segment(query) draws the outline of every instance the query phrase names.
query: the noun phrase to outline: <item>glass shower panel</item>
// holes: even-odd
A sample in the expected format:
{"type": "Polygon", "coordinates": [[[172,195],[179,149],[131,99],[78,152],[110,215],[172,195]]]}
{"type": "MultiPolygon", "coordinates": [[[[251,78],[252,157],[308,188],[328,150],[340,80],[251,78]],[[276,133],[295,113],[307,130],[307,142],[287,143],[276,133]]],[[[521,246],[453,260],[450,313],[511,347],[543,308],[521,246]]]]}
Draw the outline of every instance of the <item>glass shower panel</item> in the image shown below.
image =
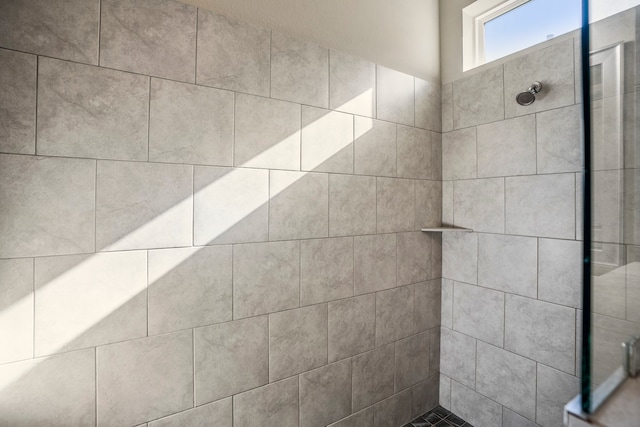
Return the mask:
{"type": "MultiPolygon", "coordinates": [[[[591,348],[590,354],[585,356],[590,363],[583,364],[583,377],[590,379],[590,393],[583,390],[583,400],[588,397],[588,412],[592,412],[626,376],[622,344],[640,333],[640,137],[638,118],[640,103],[640,49],[636,42],[640,29],[640,7],[634,7],[591,24],[589,54],[590,70],[591,156],[590,161],[591,183],[591,288],[590,307],[590,326],[591,348]]],[[[609,0],[591,0],[591,10],[599,3],[609,0]]]]}

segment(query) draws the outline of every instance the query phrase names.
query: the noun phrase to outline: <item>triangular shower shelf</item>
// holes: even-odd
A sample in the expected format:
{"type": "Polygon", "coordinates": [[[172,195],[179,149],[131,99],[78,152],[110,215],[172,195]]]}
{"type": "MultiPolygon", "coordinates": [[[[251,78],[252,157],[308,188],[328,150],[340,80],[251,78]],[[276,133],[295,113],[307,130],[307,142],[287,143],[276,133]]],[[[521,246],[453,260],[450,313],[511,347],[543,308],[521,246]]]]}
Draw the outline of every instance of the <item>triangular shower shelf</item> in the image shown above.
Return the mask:
{"type": "Polygon", "coordinates": [[[426,232],[473,232],[473,230],[471,229],[458,227],[442,226],[440,227],[432,227],[422,228],[421,231],[426,232]]]}

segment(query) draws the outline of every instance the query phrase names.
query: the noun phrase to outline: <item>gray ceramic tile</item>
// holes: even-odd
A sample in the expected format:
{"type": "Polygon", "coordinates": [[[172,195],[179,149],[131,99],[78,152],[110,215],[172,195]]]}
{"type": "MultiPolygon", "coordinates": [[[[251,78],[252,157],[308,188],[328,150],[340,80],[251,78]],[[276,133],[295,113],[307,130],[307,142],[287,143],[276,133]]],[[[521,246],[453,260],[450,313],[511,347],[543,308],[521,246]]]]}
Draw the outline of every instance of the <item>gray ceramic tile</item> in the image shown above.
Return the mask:
{"type": "MultiPolygon", "coordinates": [[[[640,169],[628,169],[624,171],[624,182],[628,184],[623,194],[624,204],[624,224],[628,224],[628,227],[625,227],[625,243],[637,245],[640,245],[640,217],[636,213],[640,211],[640,197],[634,190],[640,188],[640,169]]],[[[607,215],[609,221],[614,215],[607,215]]],[[[610,193],[615,193],[614,191],[610,191],[610,193]]]]}
{"type": "Polygon", "coordinates": [[[440,322],[442,327],[453,328],[453,301],[454,281],[452,280],[442,278],[441,299],[441,318],[440,322]]]}
{"type": "Polygon", "coordinates": [[[454,286],[453,325],[453,329],[492,344],[502,347],[503,343],[504,327],[504,293],[462,283],[456,282],[454,286]]]}
{"type": "Polygon", "coordinates": [[[328,303],[328,358],[331,362],[365,352],[374,348],[375,344],[376,320],[376,298],[374,294],[370,294],[328,303]]]}
{"type": "Polygon", "coordinates": [[[95,161],[82,159],[63,159],[10,155],[0,155],[0,236],[0,258],[22,257],[93,252],[95,245],[94,241],[95,195],[95,161]]]}
{"type": "Polygon", "coordinates": [[[147,295],[146,288],[147,266],[147,256],[145,251],[131,251],[127,252],[40,258],[36,259],[35,268],[35,355],[37,356],[143,337],[147,335],[147,295]]]}
{"type": "Polygon", "coordinates": [[[327,364],[328,358],[328,310],[326,304],[312,306],[273,314],[269,315],[269,378],[271,382],[327,364]]]}
{"type": "Polygon", "coordinates": [[[301,241],[300,278],[300,304],[304,306],[353,296],[354,246],[352,237],[306,240],[301,241]]]}
{"type": "Polygon", "coordinates": [[[427,235],[431,241],[431,261],[432,265],[431,270],[431,275],[428,279],[441,278],[442,276],[442,262],[443,258],[442,253],[442,233],[431,233],[427,235]]]}
{"type": "Polygon", "coordinates": [[[436,279],[427,282],[415,284],[414,290],[415,294],[414,319],[414,327],[416,332],[427,330],[439,326],[441,317],[441,296],[442,292],[441,279],[436,279]]]}
{"type": "Polygon", "coordinates": [[[2,118],[0,120],[0,152],[20,154],[35,154],[36,112],[36,101],[37,57],[17,52],[0,49],[0,89],[4,95],[0,100],[0,108],[2,118]]]}
{"type": "Polygon", "coordinates": [[[383,234],[385,235],[357,236],[354,239],[354,290],[356,295],[392,288],[396,286],[396,253],[397,243],[395,234],[383,234]]]}
{"type": "Polygon", "coordinates": [[[506,117],[513,117],[573,104],[575,98],[573,37],[548,47],[537,50],[525,56],[519,57],[504,64],[504,81],[505,111],[506,117]],[[543,85],[542,91],[536,95],[536,102],[529,106],[521,106],[516,103],[515,98],[517,94],[526,90],[533,81],[540,81],[543,85]]]}
{"type": "MultiPolygon", "coordinates": [[[[607,273],[600,271],[600,275],[594,275],[591,280],[592,296],[593,303],[592,308],[593,312],[606,315],[618,319],[624,319],[626,312],[626,305],[625,300],[627,296],[627,292],[626,277],[624,268],[620,268],[609,271],[611,266],[594,263],[594,267],[599,267],[607,273]]],[[[610,245],[602,245],[598,244],[600,250],[605,251],[611,247],[610,245]]],[[[593,251],[594,255],[599,252],[593,251]]],[[[615,245],[614,248],[621,249],[615,245]]]]}
{"type": "Polygon", "coordinates": [[[442,224],[453,225],[454,221],[454,181],[444,181],[442,184],[442,224]]]}
{"type": "Polygon", "coordinates": [[[575,366],[575,309],[511,295],[506,295],[505,313],[505,348],[509,350],[566,372],[573,374],[575,366]]]}
{"type": "Polygon", "coordinates": [[[75,0],[62,2],[53,7],[47,2],[42,2],[35,0],[11,0],[0,3],[0,45],[7,48],[36,54],[92,64],[98,64],[98,49],[100,9],[100,2],[96,0],[75,0]]]}
{"type": "Polygon", "coordinates": [[[415,95],[414,78],[407,74],[377,65],[377,118],[388,121],[413,126],[415,113],[415,95]]]}
{"type": "Polygon", "coordinates": [[[447,328],[441,328],[441,358],[440,365],[441,373],[471,388],[475,388],[476,374],[476,339],[451,330],[447,328]]]}
{"type": "Polygon", "coordinates": [[[412,419],[411,413],[412,401],[412,389],[407,389],[374,405],[374,420],[373,427],[396,427],[400,425],[403,425],[412,419]]]}
{"type": "Polygon", "coordinates": [[[313,43],[292,38],[279,32],[273,32],[271,43],[271,97],[323,108],[327,108],[329,100],[329,50],[313,43]]]}
{"type": "Polygon", "coordinates": [[[376,346],[387,344],[409,336],[413,333],[413,318],[414,296],[413,287],[406,286],[376,293],[375,320],[375,340],[376,346]]]}
{"type": "Polygon", "coordinates": [[[583,223],[583,207],[584,203],[583,198],[584,194],[583,185],[581,174],[577,173],[575,175],[575,196],[576,204],[575,208],[576,226],[576,240],[583,241],[584,228],[583,223]]]}
{"type": "Polygon", "coordinates": [[[148,270],[148,284],[149,334],[154,334],[173,331],[232,320],[232,250],[231,246],[204,248],[184,248],[149,251],[148,270]]]}
{"type": "Polygon", "coordinates": [[[377,178],[377,229],[378,233],[386,233],[393,232],[410,231],[415,228],[415,184],[413,180],[389,178],[377,178]]]}
{"type": "Polygon", "coordinates": [[[439,404],[447,410],[451,410],[451,383],[452,383],[451,379],[441,374],[439,384],[439,404]]]}
{"type": "Polygon", "coordinates": [[[456,181],[454,184],[453,205],[453,212],[455,225],[481,232],[503,233],[505,225],[505,200],[504,179],[500,178],[491,178],[489,179],[467,180],[456,181]]]}
{"type": "Polygon", "coordinates": [[[428,378],[430,374],[429,364],[430,336],[430,332],[423,332],[416,335],[406,338],[395,343],[395,366],[396,370],[395,381],[395,388],[396,392],[416,384],[421,381],[428,378]]]}
{"type": "Polygon", "coordinates": [[[324,172],[345,173],[353,173],[354,156],[353,152],[354,126],[354,120],[352,115],[313,107],[302,106],[301,160],[301,169],[324,172]]]}
{"type": "Polygon", "coordinates": [[[342,52],[330,50],[330,62],[329,75],[330,79],[329,108],[333,110],[341,111],[368,117],[374,117],[375,111],[375,87],[376,75],[375,64],[342,52]]]}
{"type": "Polygon", "coordinates": [[[231,168],[201,167],[195,166],[194,171],[194,245],[259,242],[268,240],[269,171],[244,168],[231,168]]]}
{"type": "Polygon", "coordinates": [[[431,174],[430,178],[434,180],[441,181],[442,179],[442,134],[437,132],[432,132],[432,151],[431,155],[433,160],[431,174]]]}
{"type": "Polygon", "coordinates": [[[338,422],[329,425],[328,427],[374,427],[374,410],[370,407],[356,413],[338,422]]]}
{"type": "Polygon", "coordinates": [[[538,424],[537,424],[514,412],[505,407],[503,407],[502,427],[538,427],[538,424]]]}
{"type": "Polygon", "coordinates": [[[20,362],[0,366],[0,378],[3,378],[3,386],[0,392],[0,424],[5,425],[26,425],[39,426],[43,425],[61,427],[70,425],[88,427],[95,426],[95,389],[96,385],[95,374],[95,349],[87,349],[82,351],[70,352],[59,355],[20,362]]]}
{"type": "Polygon", "coordinates": [[[100,62],[101,66],[188,82],[195,82],[197,9],[192,6],[169,0],[105,0],[101,2],[100,41],[100,62]]]}
{"type": "Polygon", "coordinates": [[[411,389],[407,389],[394,395],[396,402],[395,408],[396,418],[398,425],[402,425],[408,422],[412,419],[411,413],[412,407],[413,394],[411,389]]]}
{"type": "Polygon", "coordinates": [[[300,250],[298,242],[274,242],[270,243],[238,245],[234,247],[233,270],[233,279],[234,319],[268,313],[297,307],[299,303],[300,250]]]}
{"type": "Polygon", "coordinates": [[[329,236],[375,234],[376,230],[376,178],[365,176],[339,175],[330,175],[329,180],[329,236]]]}
{"type": "Polygon", "coordinates": [[[97,426],[108,426],[134,425],[152,419],[163,417],[193,407],[193,352],[192,331],[182,332],[104,346],[97,349],[97,426]]]}
{"type": "MultiPolygon", "coordinates": [[[[630,113],[627,117],[622,111],[623,108],[628,108],[622,96],[615,96],[611,95],[601,99],[594,99],[592,105],[592,126],[591,137],[593,142],[592,147],[592,170],[621,169],[623,159],[621,154],[624,152],[624,138],[623,133],[626,127],[620,123],[626,118],[632,120],[630,113]]],[[[610,89],[614,95],[618,87],[610,89]]]]}
{"type": "Polygon", "coordinates": [[[397,177],[427,179],[435,179],[433,170],[435,163],[439,160],[432,157],[432,132],[422,129],[399,125],[397,128],[397,177]]]}
{"type": "Polygon", "coordinates": [[[575,238],[575,178],[573,174],[515,177],[506,179],[506,233],[514,234],[571,239],[575,238]]]}
{"type": "Polygon", "coordinates": [[[201,406],[148,423],[148,427],[172,427],[195,426],[215,425],[221,427],[232,427],[232,399],[229,398],[201,406]]]}
{"type": "Polygon", "coordinates": [[[351,411],[351,360],[345,360],[299,375],[300,427],[323,427],[346,416],[350,415],[351,411]]]}
{"type": "Polygon", "coordinates": [[[232,20],[224,16],[202,9],[198,9],[196,82],[201,85],[217,87],[235,91],[264,96],[269,96],[270,50],[270,31],[232,20]]]}
{"type": "Polygon", "coordinates": [[[438,405],[439,401],[439,377],[433,374],[430,378],[415,385],[412,389],[412,410],[411,412],[413,417],[417,417],[426,413],[438,405]]]}
{"type": "Polygon", "coordinates": [[[396,176],[397,151],[396,142],[396,125],[392,123],[372,119],[364,117],[355,116],[354,138],[355,166],[355,173],[360,174],[380,176],[396,176]]]}
{"type": "Polygon", "coordinates": [[[459,129],[480,124],[492,122],[504,119],[503,78],[503,66],[497,66],[462,79],[453,83],[453,129],[459,129]]]}
{"type": "Polygon", "coordinates": [[[0,297],[0,312],[4,313],[0,321],[0,341],[7,343],[0,350],[0,364],[31,358],[33,354],[34,302],[34,261],[30,259],[7,259],[0,261],[0,281],[3,285],[4,290],[0,297]]]}
{"type": "Polygon", "coordinates": [[[438,132],[442,131],[441,96],[441,89],[440,84],[415,78],[415,126],[418,127],[438,132]]]}
{"type": "Polygon", "coordinates": [[[234,427],[246,427],[255,426],[258,422],[261,426],[270,427],[297,426],[299,421],[299,408],[298,399],[299,393],[298,378],[296,377],[274,383],[237,395],[233,397],[233,413],[234,427]]]}
{"type": "Polygon", "coordinates": [[[328,237],[328,189],[329,183],[328,174],[281,171],[270,171],[269,234],[269,240],[301,239],[308,238],[328,237]]]}
{"type": "Polygon", "coordinates": [[[582,136],[581,109],[579,105],[567,107],[536,114],[537,158],[537,173],[577,172],[581,171],[581,140],[582,136]]]}
{"type": "Polygon", "coordinates": [[[477,147],[478,177],[488,177],[536,174],[536,116],[531,114],[522,117],[505,120],[483,125],[477,127],[477,147]]]}
{"type": "Polygon", "coordinates": [[[556,240],[548,239],[539,239],[538,289],[538,299],[577,308],[581,308],[582,282],[582,243],[577,241],[556,240]]]}
{"type": "Polygon", "coordinates": [[[442,132],[448,132],[453,130],[453,87],[452,83],[448,83],[441,87],[441,98],[442,120],[442,132]]]}
{"type": "Polygon", "coordinates": [[[417,232],[397,233],[397,281],[398,285],[405,285],[426,281],[431,275],[431,242],[428,234],[418,231],[417,232]]]}
{"type": "Polygon", "coordinates": [[[449,279],[473,284],[477,283],[478,234],[473,233],[448,233],[443,236],[442,250],[443,254],[442,273],[443,277],[449,279]]]}
{"type": "Polygon", "coordinates": [[[627,288],[626,297],[626,319],[636,323],[640,323],[640,313],[634,308],[640,306],[640,264],[637,259],[638,247],[627,247],[627,254],[626,281],[627,288]],[[632,255],[632,251],[637,253],[632,255]]]}
{"type": "Polygon", "coordinates": [[[502,406],[494,401],[454,381],[451,381],[451,411],[468,422],[476,426],[501,426],[502,418],[502,406]]]}
{"type": "Polygon", "coordinates": [[[86,157],[123,160],[147,160],[149,101],[149,77],[142,76],[46,58],[41,58],[39,62],[37,145],[37,154],[76,157],[86,157]]]}
{"type": "Polygon", "coordinates": [[[416,214],[415,212],[416,229],[432,226],[440,226],[442,223],[442,183],[437,181],[417,180],[415,182],[416,214]]]}
{"type": "Polygon", "coordinates": [[[580,391],[580,382],[579,378],[558,371],[538,363],[537,372],[537,410],[536,419],[537,423],[544,427],[549,427],[557,425],[562,422],[565,402],[571,401],[580,391]]]}
{"type": "Polygon", "coordinates": [[[96,222],[96,245],[98,250],[119,250],[187,246],[192,244],[193,193],[193,167],[185,165],[100,161],[97,168],[96,222]]]}
{"type": "Polygon", "coordinates": [[[248,95],[236,94],[235,107],[235,129],[234,166],[298,170],[300,169],[300,149],[301,107],[297,104],[248,95]]]}
{"type": "Polygon", "coordinates": [[[442,158],[443,180],[449,180],[477,178],[477,160],[476,137],[476,127],[472,127],[442,134],[442,158]]]}
{"type": "Polygon", "coordinates": [[[390,396],[394,394],[394,344],[390,344],[357,356],[352,359],[352,379],[353,401],[353,412],[357,411],[390,396]]]}
{"type": "Polygon", "coordinates": [[[268,383],[268,320],[267,316],[263,316],[195,329],[194,333],[195,389],[195,403],[199,405],[248,390],[268,383]]]}
{"type": "Polygon", "coordinates": [[[525,237],[485,234],[480,234],[479,239],[478,266],[478,284],[481,286],[515,294],[536,298],[537,294],[537,271],[538,261],[537,254],[538,250],[537,239],[525,237]]]}
{"type": "Polygon", "coordinates": [[[159,79],[151,79],[149,141],[149,160],[161,162],[219,165],[232,165],[233,150],[234,94],[231,92],[159,79]]]}
{"type": "Polygon", "coordinates": [[[476,390],[480,393],[523,415],[531,420],[535,419],[536,395],[536,362],[484,343],[480,340],[477,347],[477,365],[476,390]]]}

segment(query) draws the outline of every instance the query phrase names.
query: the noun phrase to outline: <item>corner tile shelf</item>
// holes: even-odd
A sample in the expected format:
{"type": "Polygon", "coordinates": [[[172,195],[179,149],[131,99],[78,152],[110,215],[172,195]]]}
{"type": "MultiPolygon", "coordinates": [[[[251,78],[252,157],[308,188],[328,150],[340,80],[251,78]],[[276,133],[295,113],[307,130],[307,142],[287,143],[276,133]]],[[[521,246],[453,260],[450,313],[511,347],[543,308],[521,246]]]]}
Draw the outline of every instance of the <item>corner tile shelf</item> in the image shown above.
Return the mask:
{"type": "Polygon", "coordinates": [[[442,226],[440,227],[432,227],[422,228],[421,231],[426,232],[473,232],[473,230],[472,229],[457,227],[442,226]]]}

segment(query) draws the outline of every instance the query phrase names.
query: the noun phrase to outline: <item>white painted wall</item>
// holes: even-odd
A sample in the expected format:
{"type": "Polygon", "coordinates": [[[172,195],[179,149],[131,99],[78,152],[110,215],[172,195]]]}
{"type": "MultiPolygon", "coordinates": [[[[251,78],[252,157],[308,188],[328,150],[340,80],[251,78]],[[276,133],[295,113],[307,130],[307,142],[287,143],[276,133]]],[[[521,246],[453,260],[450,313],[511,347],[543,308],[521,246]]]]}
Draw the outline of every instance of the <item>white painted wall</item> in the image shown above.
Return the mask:
{"type": "Polygon", "coordinates": [[[376,63],[431,81],[440,82],[440,53],[438,0],[222,0],[181,0],[182,2],[220,13],[234,19],[286,33],[313,41],[326,47],[350,53],[376,63]]]}

